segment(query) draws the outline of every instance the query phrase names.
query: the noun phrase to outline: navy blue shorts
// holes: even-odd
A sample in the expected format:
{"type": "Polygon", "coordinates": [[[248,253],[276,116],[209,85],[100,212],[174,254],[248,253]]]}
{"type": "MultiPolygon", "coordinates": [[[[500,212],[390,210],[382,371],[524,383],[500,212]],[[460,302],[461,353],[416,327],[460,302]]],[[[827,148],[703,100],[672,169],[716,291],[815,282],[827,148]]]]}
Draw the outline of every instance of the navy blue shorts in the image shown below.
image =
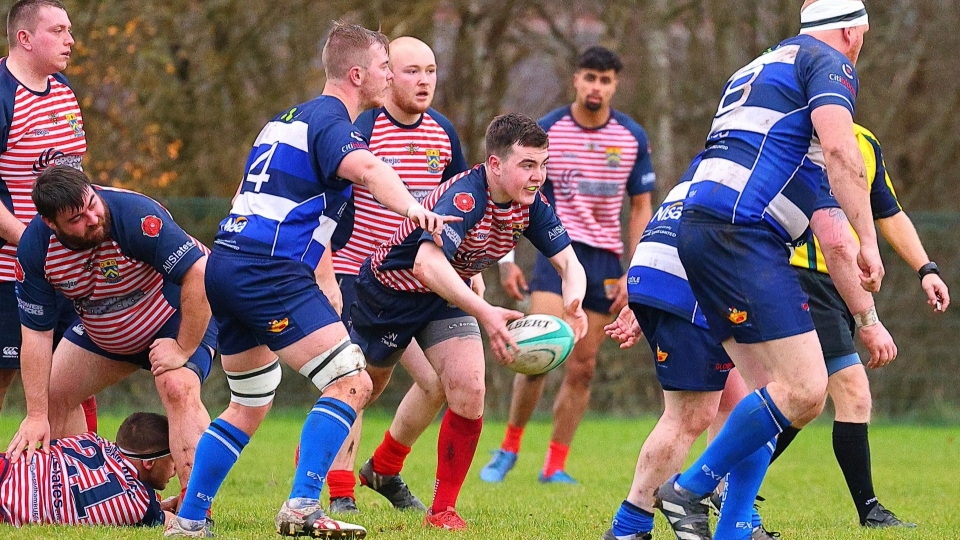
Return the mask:
{"type": "MultiPolygon", "coordinates": [[[[619,258],[615,253],[573,241],[572,246],[578,259],[585,270],[587,281],[587,288],[583,303],[583,309],[607,315],[612,305],[612,300],[607,297],[607,293],[615,287],[617,282],[624,273],[619,258]]],[[[549,260],[543,255],[538,253],[535,261],[532,278],[529,285],[530,291],[542,291],[562,295],[562,284],[560,276],[549,260]]]]}
{"type": "MultiPolygon", "coordinates": [[[[15,288],[17,282],[1,282],[0,287],[0,369],[20,369],[20,348],[22,340],[17,298],[15,288]]],[[[59,293],[56,293],[56,308],[59,312],[59,317],[54,332],[54,348],[66,331],[76,322],[78,317],[71,302],[59,293]]]]}
{"type": "Polygon", "coordinates": [[[218,326],[221,354],[237,354],[264,344],[275,352],[302,339],[318,329],[340,322],[340,318],[318,286],[312,269],[302,262],[277,258],[254,256],[229,252],[222,248],[215,247],[207,261],[205,285],[213,316],[218,326]]]}
{"type": "Polygon", "coordinates": [[[795,268],[802,290],[808,295],[811,314],[825,359],[848,356],[857,353],[853,338],[856,328],[853,317],[836,288],[830,276],[815,270],[795,268]]]}
{"type": "Polygon", "coordinates": [[[358,275],[349,274],[343,274],[337,273],[336,278],[340,289],[342,300],[342,308],[341,319],[348,332],[352,329],[352,322],[350,314],[352,305],[356,302],[356,295],[355,288],[358,275]]]}
{"type": "Polygon", "coordinates": [[[425,293],[398,291],[385,286],[376,279],[367,260],[362,267],[355,283],[356,302],[351,307],[352,328],[350,334],[351,340],[361,348],[369,365],[382,368],[391,366],[399,361],[401,352],[409,345],[413,338],[431,322],[470,316],[435,293],[425,293]]]}
{"type": "Polygon", "coordinates": [[[759,343],[801,334],[814,330],[807,297],[801,288],[795,271],[789,263],[790,249],[772,229],[762,224],[731,224],[696,211],[684,210],[678,233],[678,252],[693,292],[707,320],[711,334],[718,344],[732,336],[738,343],[759,343]]]}
{"type": "Polygon", "coordinates": [[[664,391],[684,391],[707,392],[723,390],[729,372],[733,367],[733,363],[722,346],[714,341],[708,330],[666,311],[641,304],[630,302],[630,306],[651,349],[655,363],[657,378],[664,391]]]}
{"type": "MultiPolygon", "coordinates": [[[[130,363],[148,371],[152,368],[149,359],[150,347],[140,352],[132,354],[120,354],[104,350],[91,339],[85,330],[83,324],[78,321],[63,335],[66,340],[86,350],[114,361],[130,363]]],[[[200,345],[184,366],[195,373],[202,384],[209,375],[217,344],[217,327],[211,319],[200,345]]],[[[181,319],[179,310],[154,334],[153,339],[168,338],[177,338],[181,319]]]]}

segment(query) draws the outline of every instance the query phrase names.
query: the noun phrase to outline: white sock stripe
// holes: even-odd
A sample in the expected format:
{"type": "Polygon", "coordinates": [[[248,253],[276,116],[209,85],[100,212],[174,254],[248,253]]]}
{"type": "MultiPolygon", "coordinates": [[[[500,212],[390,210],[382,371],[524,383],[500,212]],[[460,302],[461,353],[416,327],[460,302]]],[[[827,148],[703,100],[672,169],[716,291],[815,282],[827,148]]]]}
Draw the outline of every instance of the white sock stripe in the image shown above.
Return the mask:
{"type": "Polygon", "coordinates": [[[759,389],[754,391],[754,392],[760,399],[766,411],[778,429],[778,433],[783,432],[785,427],[781,425],[776,416],[771,408],[771,404],[766,400],[759,389]]]}
{"type": "Polygon", "coordinates": [[[221,435],[209,429],[203,432],[215,438],[234,454],[236,458],[239,458],[240,453],[238,449],[232,444],[225,439],[221,435]]]}
{"type": "Polygon", "coordinates": [[[351,423],[339,415],[329,409],[325,408],[318,407],[313,409],[312,408],[312,412],[321,412],[330,416],[334,418],[340,422],[349,430],[351,429],[351,423]]]}

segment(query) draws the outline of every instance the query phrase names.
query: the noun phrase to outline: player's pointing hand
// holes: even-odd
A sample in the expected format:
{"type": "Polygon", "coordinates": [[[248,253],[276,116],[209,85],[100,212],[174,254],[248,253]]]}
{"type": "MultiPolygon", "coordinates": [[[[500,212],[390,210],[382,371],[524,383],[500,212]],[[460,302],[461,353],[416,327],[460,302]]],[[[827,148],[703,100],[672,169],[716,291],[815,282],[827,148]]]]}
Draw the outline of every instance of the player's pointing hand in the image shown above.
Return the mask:
{"type": "Polygon", "coordinates": [[[422,229],[427,232],[431,233],[437,245],[443,247],[442,235],[443,229],[446,223],[457,222],[462,221],[462,217],[440,215],[425,209],[421,204],[414,204],[408,210],[406,216],[422,229]]]}

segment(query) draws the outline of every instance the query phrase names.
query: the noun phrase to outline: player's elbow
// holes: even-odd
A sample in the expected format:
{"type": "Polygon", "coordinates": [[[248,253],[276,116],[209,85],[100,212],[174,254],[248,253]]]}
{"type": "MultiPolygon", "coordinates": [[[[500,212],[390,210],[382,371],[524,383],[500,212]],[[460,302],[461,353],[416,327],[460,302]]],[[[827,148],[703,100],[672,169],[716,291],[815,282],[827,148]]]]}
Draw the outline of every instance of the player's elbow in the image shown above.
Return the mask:
{"type": "Polygon", "coordinates": [[[851,233],[845,231],[840,233],[828,235],[820,241],[821,248],[827,261],[840,261],[848,263],[855,260],[859,251],[858,243],[851,233]]]}

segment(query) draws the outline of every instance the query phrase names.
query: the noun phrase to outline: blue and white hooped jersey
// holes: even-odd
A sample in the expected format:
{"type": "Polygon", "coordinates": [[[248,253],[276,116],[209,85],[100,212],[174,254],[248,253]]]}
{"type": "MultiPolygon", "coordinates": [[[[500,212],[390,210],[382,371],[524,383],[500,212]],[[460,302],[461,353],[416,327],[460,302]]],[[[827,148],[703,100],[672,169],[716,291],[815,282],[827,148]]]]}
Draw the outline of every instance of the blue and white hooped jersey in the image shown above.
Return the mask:
{"type": "Polygon", "coordinates": [[[678,255],[677,246],[677,233],[685,199],[692,184],[683,177],[679,184],[672,189],[652,217],[641,237],[628,270],[628,297],[630,302],[646,305],[671,313],[703,328],[707,328],[707,323],[688,283],[687,275],[678,255]]]}
{"type": "Polygon", "coordinates": [[[824,162],[821,147],[811,122],[811,111],[823,105],[841,105],[853,114],[858,87],[857,73],[849,60],[839,52],[813,37],[801,35],[787,39],[735,73],[726,83],[701,160],[691,165],[692,183],[685,205],[732,223],[767,223],[789,243],[801,238],[808,226],[818,192],[824,162]]]}
{"type": "Polygon", "coordinates": [[[247,161],[244,177],[229,216],[221,222],[214,245],[242,253],[303,261],[312,268],[317,266],[352,192],[350,182],[336,176],[336,172],[343,158],[354,150],[368,150],[368,141],[351,122],[347,109],[339,99],[329,96],[319,96],[313,100],[291,108],[273,118],[260,132],[247,161]]]}

